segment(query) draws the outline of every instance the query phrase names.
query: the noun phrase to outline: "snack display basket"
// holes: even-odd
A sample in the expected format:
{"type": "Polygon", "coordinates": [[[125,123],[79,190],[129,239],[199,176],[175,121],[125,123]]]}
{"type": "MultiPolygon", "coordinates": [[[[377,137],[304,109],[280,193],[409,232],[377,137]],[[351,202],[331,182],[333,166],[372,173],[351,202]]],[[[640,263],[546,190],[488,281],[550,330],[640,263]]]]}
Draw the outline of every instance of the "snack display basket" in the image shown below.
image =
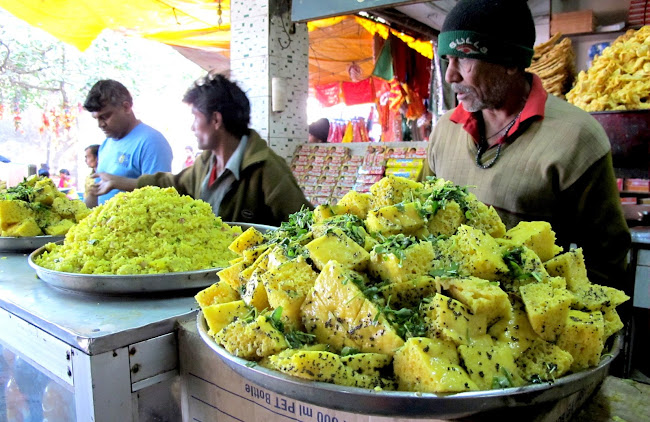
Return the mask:
{"type": "Polygon", "coordinates": [[[622,347],[622,331],[614,335],[598,366],[573,374],[562,377],[551,383],[534,384],[521,387],[469,392],[445,395],[428,393],[391,391],[378,391],[305,380],[268,369],[232,355],[217,343],[208,333],[208,327],[202,312],[197,314],[197,328],[201,338],[227,366],[239,375],[263,388],[294,399],[315,405],[354,413],[394,417],[453,419],[491,411],[496,411],[555,402],[572,394],[595,387],[606,377],[610,365],[622,347]]]}
{"type": "MultiPolygon", "coordinates": [[[[63,272],[47,269],[36,264],[33,260],[45,251],[46,247],[42,246],[30,254],[28,258],[29,265],[33,268],[40,279],[52,286],[60,289],[91,294],[114,295],[156,293],[186,290],[196,290],[210,286],[219,280],[217,273],[222,268],[213,268],[194,271],[169,273],[134,275],[100,275],[63,272]]],[[[276,229],[275,227],[257,224],[233,223],[225,223],[232,226],[241,226],[243,231],[250,227],[254,227],[262,232],[276,229]]]]}
{"type": "Polygon", "coordinates": [[[46,235],[44,236],[20,237],[0,237],[0,251],[13,252],[33,251],[50,242],[57,242],[63,240],[65,236],[52,236],[46,235]]]}

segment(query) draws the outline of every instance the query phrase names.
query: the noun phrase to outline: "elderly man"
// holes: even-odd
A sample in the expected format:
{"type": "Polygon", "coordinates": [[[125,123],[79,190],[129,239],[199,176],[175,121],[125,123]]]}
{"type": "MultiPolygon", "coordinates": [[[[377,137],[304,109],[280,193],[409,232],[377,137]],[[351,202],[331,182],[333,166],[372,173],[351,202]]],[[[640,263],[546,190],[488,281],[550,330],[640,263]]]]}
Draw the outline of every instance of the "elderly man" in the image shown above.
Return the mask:
{"type": "Polygon", "coordinates": [[[630,246],[630,236],[620,203],[613,167],[609,141],[602,127],[590,115],[545,91],[538,76],[526,72],[533,55],[535,29],[531,13],[525,1],[505,0],[462,0],[448,13],[438,40],[439,55],[449,62],[445,76],[460,104],[441,118],[431,134],[427,160],[432,173],[460,185],[469,185],[480,200],[495,207],[509,229],[522,220],[544,220],[550,222],[556,232],[558,244],[567,249],[572,243],[583,248],[590,281],[610,285],[621,285],[623,281],[626,255],[630,246]]]}
{"type": "MultiPolygon", "coordinates": [[[[97,120],[99,128],[104,132],[107,137],[101,145],[98,151],[98,164],[97,171],[127,177],[137,177],[144,174],[150,174],[160,171],[171,171],[172,151],[168,142],[160,132],[138,120],[134,114],[132,96],[125,86],[118,81],[110,80],[100,80],[90,90],[83,106],[97,120]]],[[[88,192],[84,202],[90,207],[103,203],[114,196],[119,191],[115,189],[103,193],[97,198],[94,191],[88,192]]]]}
{"type": "Polygon", "coordinates": [[[198,141],[198,146],[203,152],[194,163],[177,174],[161,172],[132,179],[100,173],[101,181],[97,190],[101,193],[114,188],[129,190],[148,185],[176,188],[179,192],[210,203],[214,213],[225,221],[264,224],[277,226],[303,207],[312,208],[297,183],[285,160],[272,151],[258,133],[248,128],[250,120],[250,103],[244,92],[233,82],[221,75],[208,75],[187,91],[182,101],[191,105],[194,118],[192,130],[198,141]]]}

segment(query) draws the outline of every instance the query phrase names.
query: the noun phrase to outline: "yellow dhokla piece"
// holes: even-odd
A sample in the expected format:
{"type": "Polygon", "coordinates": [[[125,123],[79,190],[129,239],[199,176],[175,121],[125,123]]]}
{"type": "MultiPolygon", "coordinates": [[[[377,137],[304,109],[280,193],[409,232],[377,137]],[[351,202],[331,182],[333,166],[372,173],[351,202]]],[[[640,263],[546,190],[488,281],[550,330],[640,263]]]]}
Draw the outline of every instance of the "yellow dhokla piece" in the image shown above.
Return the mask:
{"type": "Polygon", "coordinates": [[[549,275],[554,276],[560,276],[565,278],[567,285],[567,289],[574,291],[580,287],[590,283],[587,276],[587,272],[582,251],[582,248],[576,248],[561,254],[545,262],[544,265],[549,275]]]}
{"type": "Polygon", "coordinates": [[[279,245],[277,245],[270,249],[270,251],[267,256],[266,269],[269,270],[276,268],[284,262],[288,262],[291,258],[288,257],[284,248],[279,245]]]}
{"type": "Polygon", "coordinates": [[[515,362],[512,352],[506,344],[494,342],[488,335],[480,339],[476,339],[470,344],[458,346],[458,352],[466,367],[469,377],[477,385],[479,389],[485,390],[495,388],[500,388],[495,385],[495,381],[503,386],[514,387],[522,385],[525,383],[520,374],[520,371],[515,362]],[[504,382],[499,382],[499,380],[504,380],[504,382]]]}
{"type": "Polygon", "coordinates": [[[363,278],[357,273],[348,269],[334,261],[330,261],[320,273],[302,306],[303,322],[308,332],[314,334],[318,342],[330,344],[334,351],[340,351],[344,346],[356,348],[362,352],[371,352],[392,355],[396,349],[402,345],[403,341],[375,306],[363,294],[358,285],[363,282],[363,278]]]}
{"type": "Polygon", "coordinates": [[[250,227],[246,230],[234,240],[232,242],[228,247],[228,249],[242,256],[244,250],[252,248],[259,245],[264,242],[264,238],[262,233],[254,227],[250,227]]]}
{"type": "Polygon", "coordinates": [[[319,350],[309,350],[289,349],[269,357],[262,363],[268,366],[290,375],[305,379],[336,384],[346,386],[365,388],[383,387],[388,381],[382,380],[379,370],[391,362],[391,358],[387,355],[373,354],[358,354],[342,357],[332,352],[319,350]]]}
{"type": "Polygon", "coordinates": [[[573,299],[573,295],[565,289],[555,289],[550,284],[542,283],[532,283],[520,287],[520,291],[530,323],[535,332],[543,339],[554,343],[563,331],[573,299]]]}
{"type": "Polygon", "coordinates": [[[426,275],[432,268],[435,263],[435,254],[432,243],[424,240],[410,245],[397,254],[393,251],[378,252],[374,249],[370,254],[370,261],[368,265],[368,270],[370,274],[382,280],[394,283],[401,283],[417,277],[426,275]]]}
{"type": "Polygon", "coordinates": [[[313,212],[314,223],[321,223],[326,220],[338,214],[334,210],[333,206],[329,204],[321,204],[316,206],[313,212]]]}
{"type": "Polygon", "coordinates": [[[264,243],[262,243],[243,250],[241,253],[244,262],[249,265],[253,264],[255,261],[266,253],[268,253],[269,245],[264,243]]]}
{"type": "Polygon", "coordinates": [[[238,319],[244,317],[250,313],[252,308],[248,307],[243,300],[238,300],[230,302],[210,304],[202,307],[202,311],[209,329],[208,334],[213,336],[229,324],[238,319]]]}
{"type": "Polygon", "coordinates": [[[235,290],[226,282],[220,279],[219,281],[204,289],[197,293],[194,297],[198,304],[202,307],[223,303],[235,301],[240,299],[239,292],[235,290]]]}
{"type": "Polygon", "coordinates": [[[226,282],[234,291],[240,292],[242,288],[245,284],[245,280],[242,278],[241,273],[246,267],[246,264],[243,262],[237,262],[217,272],[217,274],[220,280],[226,282]]]}
{"type": "Polygon", "coordinates": [[[30,217],[25,219],[18,223],[13,224],[2,230],[3,236],[14,237],[26,237],[42,235],[44,233],[33,218],[30,217]]]}
{"type": "Polygon", "coordinates": [[[398,384],[398,389],[404,391],[418,391],[432,393],[442,393],[478,390],[477,386],[470,378],[465,370],[460,364],[460,360],[454,343],[445,340],[422,337],[414,337],[407,340],[403,347],[396,352],[393,358],[394,371],[398,384]]]}
{"type": "Polygon", "coordinates": [[[252,273],[246,284],[245,289],[241,294],[241,297],[247,305],[254,307],[260,312],[270,307],[267,294],[263,282],[262,276],[266,271],[262,269],[255,269],[252,273]]]}
{"type": "Polygon", "coordinates": [[[512,241],[519,246],[525,246],[534,251],[541,261],[545,262],[562,252],[562,248],[555,244],[556,239],[555,234],[551,227],[550,223],[543,221],[522,221],[505,233],[504,238],[512,241]]]}
{"type": "Polygon", "coordinates": [[[422,298],[432,296],[437,291],[437,285],[434,278],[429,276],[420,276],[398,283],[390,283],[380,287],[380,292],[387,301],[390,300],[391,307],[396,309],[405,308],[412,308],[418,306],[422,298]]]}
{"type": "Polygon", "coordinates": [[[444,235],[445,236],[450,236],[456,233],[457,230],[466,220],[465,214],[456,201],[450,200],[442,208],[437,210],[435,214],[429,217],[427,224],[427,228],[430,234],[436,236],[444,235]]]}
{"type": "Polygon", "coordinates": [[[580,310],[587,311],[601,311],[608,307],[617,307],[631,298],[620,290],[611,287],[588,283],[580,286],[573,291],[574,300],[573,307],[580,310]]]}
{"type": "Polygon", "coordinates": [[[63,219],[56,223],[52,224],[44,228],[45,233],[49,235],[56,236],[65,235],[75,224],[73,220],[63,219]]]}
{"type": "Polygon", "coordinates": [[[518,366],[521,370],[523,378],[531,382],[536,383],[555,380],[568,372],[573,362],[573,356],[554,344],[538,339],[522,354],[516,360],[518,366]]]}
{"type": "Polygon", "coordinates": [[[512,307],[508,298],[508,294],[499,287],[498,283],[474,277],[458,278],[440,277],[435,280],[440,286],[449,296],[459,301],[470,309],[474,315],[485,315],[488,326],[502,319],[509,320],[512,314],[512,307]]]}
{"type": "Polygon", "coordinates": [[[90,214],[91,210],[80,200],[71,200],[64,196],[55,198],[52,203],[52,211],[62,217],[68,219],[78,222],[90,214]]]}
{"type": "Polygon", "coordinates": [[[436,293],[428,304],[422,307],[421,311],[428,326],[428,337],[435,338],[441,337],[458,345],[471,343],[472,339],[481,337],[486,334],[487,326],[486,316],[483,314],[474,315],[471,310],[458,301],[449,297],[436,293]]]}
{"type": "Polygon", "coordinates": [[[603,348],[604,322],[603,316],[600,311],[592,312],[584,312],[576,310],[570,310],[563,333],[559,337],[557,343],[558,346],[572,355],[574,359],[571,369],[573,371],[581,370],[598,364],[603,348]]]}
{"type": "Polygon", "coordinates": [[[34,213],[27,202],[18,200],[0,200],[0,226],[4,231],[10,226],[30,217],[34,219],[34,213]]]}
{"type": "Polygon", "coordinates": [[[611,306],[607,306],[602,310],[604,321],[604,325],[603,342],[612,335],[616,333],[624,327],[624,325],[615,307],[611,306]]]}
{"type": "Polygon", "coordinates": [[[515,299],[512,308],[512,316],[509,318],[503,318],[488,328],[488,334],[499,341],[507,345],[516,359],[519,356],[526,350],[536,341],[540,339],[531,326],[526,313],[523,303],[515,299]]]}
{"type": "Polygon", "coordinates": [[[367,193],[362,193],[352,190],[350,190],[336,203],[337,209],[341,214],[345,213],[354,215],[363,220],[366,218],[368,212],[372,207],[372,196],[367,193]]]}
{"type": "Polygon", "coordinates": [[[565,288],[566,283],[565,280],[559,277],[553,278],[547,272],[542,262],[533,250],[525,246],[513,246],[510,240],[500,240],[498,243],[502,245],[502,250],[504,262],[511,258],[511,265],[516,264],[514,268],[510,268],[508,273],[502,280],[504,289],[510,292],[518,292],[520,287],[532,283],[544,282],[552,285],[557,288],[565,288]]]}
{"type": "Polygon", "coordinates": [[[370,192],[372,200],[372,208],[380,208],[386,206],[394,205],[398,203],[411,200],[411,192],[422,187],[424,185],[416,181],[401,177],[389,175],[383,178],[378,182],[374,184],[370,187],[370,192]]]}
{"type": "Polygon", "coordinates": [[[215,334],[214,339],[220,344],[231,354],[244,359],[257,361],[263,358],[277,353],[289,347],[282,333],[275,328],[269,321],[267,315],[259,315],[254,321],[250,322],[238,319],[231,323],[215,334]]]}
{"type": "Polygon", "coordinates": [[[349,338],[353,340],[356,346],[355,348],[363,352],[386,354],[392,356],[397,349],[403,345],[404,341],[397,333],[392,324],[389,323],[384,314],[376,305],[369,300],[365,300],[356,317],[348,325],[347,334],[349,338]]]}
{"type": "Polygon", "coordinates": [[[419,203],[410,202],[408,203],[402,203],[395,205],[384,206],[380,208],[369,211],[365,221],[366,227],[370,233],[378,233],[384,236],[394,235],[399,234],[412,235],[425,226],[425,220],[419,210],[419,203]]]}
{"type": "Polygon", "coordinates": [[[492,206],[488,206],[478,200],[474,194],[470,193],[466,196],[468,211],[466,215],[467,219],[466,224],[475,228],[481,230],[495,238],[500,238],[504,236],[506,232],[506,227],[498,213],[492,206]]]}
{"type": "Polygon", "coordinates": [[[364,248],[355,242],[340,229],[332,229],[324,235],[317,238],[305,245],[314,264],[321,271],[329,261],[335,261],[347,268],[362,271],[367,267],[370,255],[364,248]]]}
{"type": "Polygon", "coordinates": [[[295,329],[302,327],[302,323],[300,309],[309,291],[313,286],[318,275],[306,261],[301,256],[298,259],[286,262],[268,271],[261,276],[267,295],[269,306],[274,309],[282,307],[282,318],[285,323],[295,329]]]}
{"type": "Polygon", "coordinates": [[[456,263],[460,265],[459,272],[488,280],[497,280],[504,274],[508,273],[508,268],[502,258],[500,248],[498,244],[494,238],[480,230],[466,225],[461,225],[456,234],[445,241],[438,243],[442,253],[446,255],[444,262],[449,261],[446,266],[456,263]]]}

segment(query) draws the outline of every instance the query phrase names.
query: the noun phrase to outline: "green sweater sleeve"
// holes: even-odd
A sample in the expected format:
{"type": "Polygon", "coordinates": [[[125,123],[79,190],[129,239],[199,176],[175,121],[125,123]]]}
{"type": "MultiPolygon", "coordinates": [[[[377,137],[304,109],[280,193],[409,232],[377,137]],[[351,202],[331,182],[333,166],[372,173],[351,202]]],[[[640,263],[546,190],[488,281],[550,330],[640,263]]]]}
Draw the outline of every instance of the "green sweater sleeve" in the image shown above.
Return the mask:
{"type": "Polygon", "coordinates": [[[556,232],[566,234],[563,239],[558,239],[558,243],[574,243],[583,248],[589,278],[591,282],[626,289],[626,269],[627,255],[631,245],[631,236],[623,213],[612,164],[611,151],[597,161],[572,185],[562,192],[559,208],[554,211],[556,221],[554,225],[556,232]]]}

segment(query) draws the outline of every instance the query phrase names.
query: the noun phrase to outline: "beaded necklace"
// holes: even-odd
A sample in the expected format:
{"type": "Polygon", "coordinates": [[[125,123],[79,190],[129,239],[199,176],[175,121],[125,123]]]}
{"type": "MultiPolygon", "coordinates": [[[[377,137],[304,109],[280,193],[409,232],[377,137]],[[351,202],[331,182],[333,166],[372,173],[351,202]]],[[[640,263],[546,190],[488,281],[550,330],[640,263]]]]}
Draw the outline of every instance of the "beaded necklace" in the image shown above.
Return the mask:
{"type": "MultiPolygon", "coordinates": [[[[484,164],[481,161],[482,156],[488,148],[487,140],[502,132],[505,128],[505,137],[514,125],[523,110],[523,108],[515,117],[512,121],[511,121],[503,128],[494,134],[489,137],[485,137],[485,135],[482,135],[477,151],[475,160],[476,164],[479,168],[486,169],[491,168],[496,162],[500,156],[502,146],[503,142],[499,142],[497,146],[496,152],[494,158],[490,161],[484,164]]],[[[482,132],[485,132],[484,127],[482,132]]]]}

